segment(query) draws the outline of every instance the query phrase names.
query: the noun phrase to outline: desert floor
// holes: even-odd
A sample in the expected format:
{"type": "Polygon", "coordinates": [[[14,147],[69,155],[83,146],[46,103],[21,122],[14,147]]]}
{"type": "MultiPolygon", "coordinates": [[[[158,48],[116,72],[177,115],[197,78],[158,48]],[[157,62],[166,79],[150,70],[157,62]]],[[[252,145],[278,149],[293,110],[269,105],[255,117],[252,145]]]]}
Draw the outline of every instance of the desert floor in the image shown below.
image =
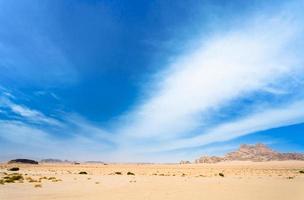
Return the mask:
{"type": "Polygon", "coordinates": [[[245,162],[228,162],[213,164],[197,164],[177,165],[149,164],[145,165],[141,164],[111,164],[107,165],[89,164],[74,165],[70,164],[50,164],[28,165],[12,165],[0,164],[0,179],[13,173],[6,169],[17,166],[20,167],[20,171],[14,172],[22,175],[25,180],[19,180],[14,183],[10,183],[0,184],[0,200],[46,200],[50,199],[63,200],[96,200],[104,199],[108,200],[127,199],[137,200],[152,199],[197,200],[195,199],[226,200],[304,200],[304,174],[298,171],[304,170],[304,162],[300,161],[282,161],[278,162],[265,162],[261,163],[245,162]],[[82,171],[88,172],[87,176],[78,173],[82,171]],[[127,175],[128,171],[134,173],[134,175],[127,175]],[[218,175],[220,173],[224,174],[224,177],[218,175]],[[121,175],[114,173],[121,172],[121,175]]]}

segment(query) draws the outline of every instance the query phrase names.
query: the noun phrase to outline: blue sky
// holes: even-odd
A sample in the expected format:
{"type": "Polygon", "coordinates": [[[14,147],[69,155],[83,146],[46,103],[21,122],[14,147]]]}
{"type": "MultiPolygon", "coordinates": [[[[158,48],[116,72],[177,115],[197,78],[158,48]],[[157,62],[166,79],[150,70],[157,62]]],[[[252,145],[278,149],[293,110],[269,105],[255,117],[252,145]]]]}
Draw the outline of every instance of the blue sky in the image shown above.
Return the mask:
{"type": "Polygon", "coordinates": [[[183,159],[192,160],[204,154],[221,155],[236,148],[242,143],[264,142],[276,150],[304,152],[303,132],[304,128],[304,13],[304,1],[265,1],[259,0],[207,1],[147,1],[50,0],[8,1],[0,0],[0,160],[22,157],[38,159],[45,158],[57,158],[75,160],[100,160],[118,162],[175,162],[183,159]]]}

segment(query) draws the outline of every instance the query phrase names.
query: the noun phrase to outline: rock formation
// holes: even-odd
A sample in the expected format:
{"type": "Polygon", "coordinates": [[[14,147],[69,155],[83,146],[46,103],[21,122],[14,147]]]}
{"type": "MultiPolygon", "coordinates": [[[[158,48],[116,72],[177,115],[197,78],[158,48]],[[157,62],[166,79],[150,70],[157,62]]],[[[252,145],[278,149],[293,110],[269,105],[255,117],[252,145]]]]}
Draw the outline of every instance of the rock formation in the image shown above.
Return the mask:
{"type": "Polygon", "coordinates": [[[241,145],[239,149],[233,152],[227,153],[226,155],[222,157],[212,156],[204,156],[196,160],[195,163],[215,163],[223,161],[253,161],[257,162],[262,161],[271,161],[278,160],[276,161],[289,160],[304,160],[304,154],[298,153],[280,153],[271,149],[265,145],[263,144],[250,145],[244,144],[245,145],[241,145]]]}
{"type": "Polygon", "coordinates": [[[38,164],[38,162],[34,160],[26,159],[13,159],[15,160],[11,160],[7,163],[10,164],[20,163],[23,164],[38,164]]]}
{"type": "Polygon", "coordinates": [[[181,162],[180,160],[180,164],[191,164],[191,162],[190,161],[186,161],[182,160],[181,162]]]}

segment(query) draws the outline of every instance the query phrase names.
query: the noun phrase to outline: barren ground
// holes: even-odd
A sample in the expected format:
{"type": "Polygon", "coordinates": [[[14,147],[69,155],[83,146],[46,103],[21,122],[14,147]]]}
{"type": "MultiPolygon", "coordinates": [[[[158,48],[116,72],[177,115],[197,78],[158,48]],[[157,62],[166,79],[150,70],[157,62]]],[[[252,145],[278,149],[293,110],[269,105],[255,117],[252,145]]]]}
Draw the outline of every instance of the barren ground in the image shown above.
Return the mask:
{"type": "Polygon", "coordinates": [[[150,199],[194,200],[198,199],[223,200],[304,200],[304,175],[298,171],[304,170],[304,161],[280,161],[278,162],[264,162],[260,163],[248,162],[226,162],[214,164],[165,165],[161,164],[151,164],[147,165],[133,164],[111,164],[107,165],[89,164],[74,165],[66,164],[13,165],[0,164],[0,179],[15,173],[7,170],[12,167],[19,167],[20,171],[14,172],[21,174],[25,180],[19,180],[14,183],[10,183],[0,184],[0,199],[19,200],[36,200],[40,199],[47,200],[51,199],[64,200],[91,200],[104,199],[108,200],[127,199],[137,200],[150,199]],[[82,171],[88,172],[87,176],[78,173],[82,171]],[[128,171],[136,175],[127,175],[128,171]],[[114,174],[121,171],[122,175],[114,174]],[[224,177],[218,175],[222,173],[224,177]]]}

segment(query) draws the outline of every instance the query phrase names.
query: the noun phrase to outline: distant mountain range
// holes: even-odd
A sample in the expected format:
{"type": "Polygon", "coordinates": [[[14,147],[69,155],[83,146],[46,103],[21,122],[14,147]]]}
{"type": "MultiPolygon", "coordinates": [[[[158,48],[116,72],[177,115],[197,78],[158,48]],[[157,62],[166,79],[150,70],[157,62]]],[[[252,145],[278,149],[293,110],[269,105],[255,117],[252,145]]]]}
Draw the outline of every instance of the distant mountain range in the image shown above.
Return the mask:
{"type": "MultiPolygon", "coordinates": [[[[43,159],[39,162],[42,163],[65,163],[76,164],[80,164],[80,163],[75,161],[63,160],[50,158],[48,159],[43,159]]],[[[82,163],[93,164],[105,164],[104,162],[100,161],[87,161],[82,163]]]]}
{"type": "Polygon", "coordinates": [[[228,153],[224,156],[223,157],[213,156],[203,156],[196,160],[195,159],[195,163],[215,163],[225,161],[253,161],[257,162],[266,161],[274,161],[295,160],[303,160],[304,162],[304,154],[300,153],[282,153],[275,151],[268,147],[264,144],[258,144],[252,145],[242,144],[239,149],[233,152],[228,153]]]}
{"type": "Polygon", "coordinates": [[[59,159],[43,159],[39,162],[42,163],[62,163],[67,162],[65,163],[70,163],[70,161],[66,161],[68,160],[64,161],[59,159]]]}

